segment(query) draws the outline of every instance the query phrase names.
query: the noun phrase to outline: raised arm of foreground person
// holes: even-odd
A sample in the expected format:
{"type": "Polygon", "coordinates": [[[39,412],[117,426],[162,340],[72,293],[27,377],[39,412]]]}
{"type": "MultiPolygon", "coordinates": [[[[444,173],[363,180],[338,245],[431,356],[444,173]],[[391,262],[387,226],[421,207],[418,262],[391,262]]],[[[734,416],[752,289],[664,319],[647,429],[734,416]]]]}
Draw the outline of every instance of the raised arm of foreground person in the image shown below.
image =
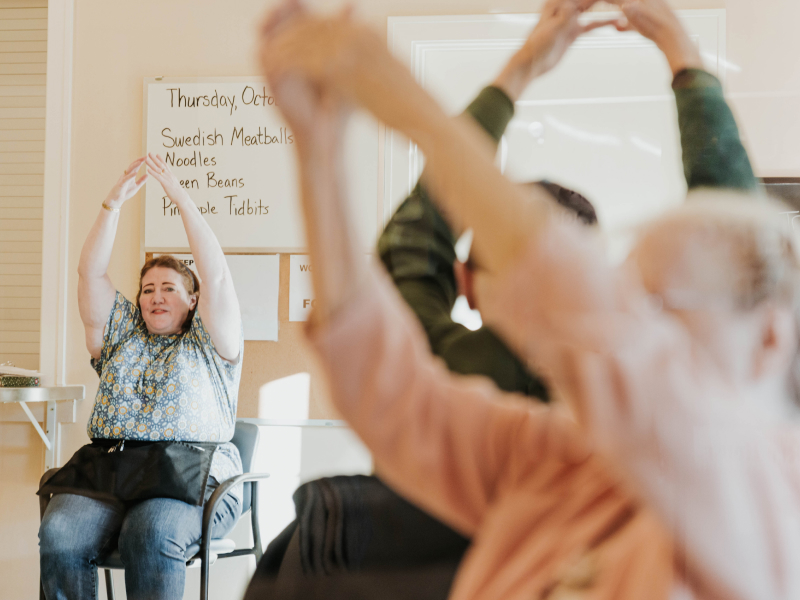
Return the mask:
{"type": "MultiPolygon", "coordinates": [[[[452,371],[465,374],[481,374],[490,377],[502,390],[520,392],[546,401],[549,393],[540,378],[531,373],[488,326],[472,331],[450,318],[457,294],[454,262],[456,258],[455,245],[459,230],[451,226],[430,197],[423,176],[411,194],[398,208],[378,241],[378,251],[383,263],[401,294],[418,318],[426,333],[433,353],[441,357],[452,371]]],[[[540,26],[534,27],[522,46],[507,61],[491,85],[484,88],[465,110],[464,116],[473,119],[496,147],[514,113],[514,103],[531,82],[546,70],[540,37],[548,25],[547,20],[540,26]]],[[[584,31],[609,24],[605,21],[592,23],[584,31]]]]}
{"type": "MultiPolygon", "coordinates": [[[[432,352],[443,359],[451,371],[464,374],[481,374],[491,378],[502,390],[521,393],[543,400],[548,400],[547,389],[487,326],[474,332],[454,321],[451,315],[458,292],[454,267],[456,235],[429,196],[427,189],[420,180],[411,194],[399,207],[388,223],[378,242],[378,253],[399,292],[418,318],[427,336],[432,352]]],[[[498,142],[513,114],[513,101],[497,86],[487,86],[469,105],[464,114],[475,120],[494,142],[498,142]]]]}
{"type": "Polygon", "coordinates": [[[365,266],[347,211],[342,175],[342,133],[335,99],[301,78],[287,74],[270,78],[270,85],[294,133],[299,158],[302,199],[311,254],[315,262],[314,283],[318,301],[309,334],[327,374],[334,403],[371,450],[382,476],[408,498],[464,534],[477,537],[452,592],[454,599],[540,598],[560,584],[566,568],[589,552],[607,559],[591,584],[596,598],[666,598],[671,578],[670,544],[655,519],[627,494],[598,458],[591,455],[574,423],[561,413],[501,394],[486,380],[452,376],[431,355],[417,322],[384,275],[365,266]]]}
{"type": "MultiPolygon", "coordinates": [[[[270,77],[270,85],[295,136],[300,168],[300,184],[309,248],[316,267],[312,273],[317,299],[312,326],[331,381],[337,406],[373,452],[382,474],[436,515],[469,536],[475,532],[493,495],[521,474],[508,467],[513,460],[505,444],[519,436],[520,420],[528,413],[520,404],[511,402],[501,409],[494,409],[490,398],[498,393],[486,381],[460,382],[448,376],[441,365],[433,361],[419,326],[382,275],[365,265],[348,212],[342,169],[343,127],[340,100],[331,92],[312,85],[301,76],[285,75],[270,77]],[[322,341],[331,327],[366,343],[352,345],[343,355],[322,341]],[[336,366],[341,359],[346,363],[340,371],[336,366]],[[353,317],[361,324],[353,329],[353,317]]],[[[574,461],[583,461],[587,456],[574,432],[550,441],[548,431],[562,421],[548,413],[534,413],[528,426],[539,432],[524,462],[553,451],[549,444],[562,445],[566,457],[570,444],[577,448],[574,461]]]]}

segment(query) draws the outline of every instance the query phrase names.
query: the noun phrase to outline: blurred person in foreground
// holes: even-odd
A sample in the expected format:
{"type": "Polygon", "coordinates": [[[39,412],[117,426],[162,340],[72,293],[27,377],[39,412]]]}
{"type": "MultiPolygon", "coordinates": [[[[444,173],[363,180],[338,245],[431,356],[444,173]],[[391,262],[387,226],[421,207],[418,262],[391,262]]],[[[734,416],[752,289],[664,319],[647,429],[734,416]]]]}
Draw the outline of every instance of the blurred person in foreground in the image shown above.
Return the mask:
{"type": "MultiPolygon", "coordinates": [[[[261,51],[267,76],[298,139],[304,207],[318,301],[309,334],[328,373],[334,402],[374,453],[379,472],[401,493],[475,540],[453,586],[452,598],[658,598],[677,597],[796,598],[800,592],[800,574],[790,567],[800,555],[800,506],[796,460],[800,447],[795,420],[794,364],[797,358],[798,251],[795,240],[775,206],[731,193],[695,200],[648,225],[625,266],[611,267],[596,239],[557,211],[544,191],[519,189],[499,175],[484,137],[466,122],[448,119],[370,30],[347,17],[317,19],[288,4],[272,16],[261,51]],[[454,376],[433,360],[421,329],[384,274],[363,264],[347,211],[340,164],[344,100],[359,104],[418,143],[427,157],[426,184],[451,217],[475,230],[474,248],[491,284],[481,288],[485,319],[566,401],[572,412],[517,402],[483,380],[454,376]]],[[[671,62],[699,66],[699,55],[672,13],[661,0],[624,2],[625,24],[652,38],[671,62]]],[[[542,12],[541,64],[551,68],[581,31],[577,16],[594,2],[551,0],[542,12]]]]}

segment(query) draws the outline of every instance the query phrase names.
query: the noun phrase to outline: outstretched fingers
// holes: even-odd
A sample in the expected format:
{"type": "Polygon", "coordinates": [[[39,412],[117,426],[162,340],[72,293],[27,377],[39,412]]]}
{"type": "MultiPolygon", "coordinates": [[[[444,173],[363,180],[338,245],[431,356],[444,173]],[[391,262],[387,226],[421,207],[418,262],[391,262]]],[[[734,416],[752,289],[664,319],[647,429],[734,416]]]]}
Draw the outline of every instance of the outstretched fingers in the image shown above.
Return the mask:
{"type": "Polygon", "coordinates": [[[292,27],[284,29],[273,38],[267,41],[262,52],[262,68],[267,79],[271,84],[291,72],[298,72],[317,83],[324,79],[331,78],[332,64],[337,54],[337,43],[341,42],[336,35],[338,28],[334,20],[307,17],[297,19],[292,27]]]}
{"type": "Polygon", "coordinates": [[[137,159],[128,166],[118,180],[117,185],[121,185],[129,181],[135,177],[140,167],[143,163],[146,157],[141,157],[137,159]]]}
{"type": "Polygon", "coordinates": [[[146,171],[142,176],[135,181],[135,183],[134,188],[132,193],[134,194],[140,190],[147,180],[149,176],[149,175],[146,171]]]}
{"type": "Polygon", "coordinates": [[[165,178],[166,170],[165,166],[161,164],[157,161],[156,155],[149,153],[146,158],[147,171],[158,181],[163,184],[165,178]]]}
{"type": "Polygon", "coordinates": [[[616,29],[620,32],[636,31],[636,28],[632,25],[627,17],[621,17],[615,25],[616,29]]]}
{"type": "Polygon", "coordinates": [[[118,181],[118,183],[123,183],[130,180],[135,177],[139,169],[135,169],[131,171],[125,171],[120,177],[118,181]]]}
{"type": "Polygon", "coordinates": [[[156,164],[160,165],[163,170],[167,172],[167,165],[164,159],[159,155],[161,154],[156,153],[153,157],[156,163],[156,164]]]}
{"type": "MultiPolygon", "coordinates": [[[[584,34],[597,29],[608,26],[613,26],[621,31],[620,26],[622,22],[623,18],[618,18],[616,19],[610,19],[597,21],[593,21],[586,24],[581,25],[580,34],[584,34]]],[[[625,24],[627,25],[627,20],[624,20],[625,24]]]]}
{"type": "Polygon", "coordinates": [[[145,160],[144,156],[136,159],[125,169],[124,174],[128,174],[132,172],[136,172],[145,160]]]}

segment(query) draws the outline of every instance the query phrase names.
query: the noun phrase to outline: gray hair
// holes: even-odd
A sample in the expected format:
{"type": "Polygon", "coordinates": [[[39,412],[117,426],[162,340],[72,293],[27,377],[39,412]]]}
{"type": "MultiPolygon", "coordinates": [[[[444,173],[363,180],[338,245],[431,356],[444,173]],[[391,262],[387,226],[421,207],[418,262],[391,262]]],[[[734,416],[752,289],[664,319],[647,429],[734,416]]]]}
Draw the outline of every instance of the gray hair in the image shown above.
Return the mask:
{"type": "MultiPolygon", "coordinates": [[[[772,301],[792,308],[800,342],[800,243],[792,225],[791,210],[782,203],[756,194],[744,194],[732,191],[702,190],[690,193],[685,204],[664,219],[678,221],[691,238],[723,248],[729,253],[734,283],[729,298],[733,306],[743,310],[751,310],[765,302],[772,301]]],[[[794,361],[791,376],[796,400],[800,403],[800,349],[794,361]]]]}

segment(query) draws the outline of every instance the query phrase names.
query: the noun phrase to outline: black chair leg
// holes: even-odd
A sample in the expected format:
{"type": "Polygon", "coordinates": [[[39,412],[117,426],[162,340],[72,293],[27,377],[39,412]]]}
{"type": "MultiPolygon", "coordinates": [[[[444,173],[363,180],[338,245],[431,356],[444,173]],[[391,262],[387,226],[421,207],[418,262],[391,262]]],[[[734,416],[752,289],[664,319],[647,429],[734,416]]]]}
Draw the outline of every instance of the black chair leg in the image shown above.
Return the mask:
{"type": "Polygon", "coordinates": [[[110,569],[104,569],[105,580],[106,586],[106,590],[107,600],[115,600],[114,587],[113,582],[112,573],[110,569]]]}
{"type": "Polygon", "coordinates": [[[201,563],[201,579],[200,596],[200,600],[208,600],[209,590],[208,591],[209,583],[209,560],[208,553],[205,553],[201,563]]]}

